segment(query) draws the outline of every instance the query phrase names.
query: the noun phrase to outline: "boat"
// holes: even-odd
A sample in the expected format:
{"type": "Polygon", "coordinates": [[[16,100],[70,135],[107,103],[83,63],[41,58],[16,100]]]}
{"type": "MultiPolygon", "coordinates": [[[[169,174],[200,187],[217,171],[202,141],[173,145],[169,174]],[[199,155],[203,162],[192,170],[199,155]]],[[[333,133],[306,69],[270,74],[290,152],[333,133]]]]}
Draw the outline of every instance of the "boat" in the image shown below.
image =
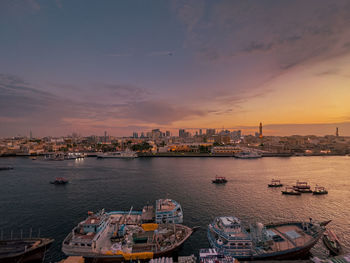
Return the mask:
{"type": "Polygon", "coordinates": [[[62,177],[56,177],[54,181],[50,181],[51,184],[60,185],[64,185],[68,183],[69,181],[66,179],[62,177]]]}
{"type": "Polygon", "coordinates": [[[132,151],[118,151],[116,152],[111,152],[99,153],[97,154],[97,158],[101,159],[108,158],[121,158],[130,159],[137,158],[138,156],[136,152],[132,151]]]}
{"type": "Polygon", "coordinates": [[[306,182],[301,182],[297,181],[296,183],[297,184],[293,186],[294,190],[295,190],[301,193],[312,193],[313,191],[311,190],[311,186],[306,182]]]}
{"type": "Polygon", "coordinates": [[[314,191],[313,192],[314,195],[321,195],[328,194],[328,192],[325,188],[325,187],[320,186],[316,186],[314,191]]]}
{"type": "Polygon", "coordinates": [[[327,229],[324,233],[322,238],[323,242],[326,247],[330,252],[333,255],[338,255],[342,253],[342,247],[337,237],[333,231],[329,229],[327,229]]]}
{"type": "Polygon", "coordinates": [[[270,184],[268,184],[268,187],[281,187],[284,185],[279,181],[281,180],[273,179],[272,180],[270,184]]]}
{"type": "Polygon", "coordinates": [[[231,256],[240,261],[263,260],[285,260],[300,259],[308,256],[310,250],[318,241],[326,229],[325,227],[330,221],[318,223],[313,221],[311,218],[309,222],[290,221],[292,222],[271,223],[266,225],[259,223],[251,225],[249,229],[245,229],[238,218],[233,216],[222,216],[215,218],[213,222],[209,224],[207,234],[210,246],[225,255],[231,256]]]}
{"type": "Polygon", "coordinates": [[[281,194],[290,195],[301,195],[301,192],[300,192],[296,190],[295,189],[294,187],[290,186],[286,186],[284,191],[280,191],[283,193],[281,194]]]}
{"type": "Polygon", "coordinates": [[[25,239],[1,240],[0,241],[0,263],[21,263],[37,261],[42,262],[46,252],[54,241],[53,239],[45,238],[23,238],[25,239]]]}
{"type": "Polygon", "coordinates": [[[222,177],[216,176],[214,180],[212,180],[212,183],[219,184],[223,184],[227,183],[227,179],[224,177],[222,177]]]}
{"type": "Polygon", "coordinates": [[[46,154],[44,158],[44,160],[51,161],[63,161],[65,160],[64,155],[63,153],[54,153],[52,154],[46,154]]]}
{"type": "Polygon", "coordinates": [[[215,249],[209,248],[205,248],[207,249],[200,249],[199,254],[199,262],[202,263],[239,263],[238,260],[231,256],[222,254],[215,249]]]}
{"type": "Polygon", "coordinates": [[[7,166],[3,167],[0,167],[0,170],[11,170],[15,169],[12,167],[7,166]]]}
{"type": "Polygon", "coordinates": [[[254,159],[261,158],[262,156],[262,155],[256,152],[252,151],[242,151],[237,153],[236,152],[233,156],[236,158],[243,159],[254,159]]]}
{"type": "MultiPolygon", "coordinates": [[[[146,222],[144,222],[144,213],[149,212],[149,208],[140,212],[133,212],[131,208],[129,212],[106,212],[103,210],[96,214],[89,212],[88,218],[78,224],[64,240],[62,246],[62,251],[68,256],[81,256],[88,260],[95,262],[130,261],[133,260],[149,260],[153,258],[165,257],[171,255],[175,251],[190,237],[193,232],[192,228],[177,223],[173,223],[175,219],[161,219],[166,223],[149,223],[148,216],[146,216],[146,222]]],[[[159,212],[166,212],[172,208],[161,206],[159,212]]],[[[155,220],[158,220],[156,215],[155,220]]]]}
{"type": "Polygon", "coordinates": [[[317,257],[315,257],[311,258],[311,261],[315,263],[350,263],[350,253],[347,254],[339,256],[332,257],[327,259],[321,259],[317,257]]]}

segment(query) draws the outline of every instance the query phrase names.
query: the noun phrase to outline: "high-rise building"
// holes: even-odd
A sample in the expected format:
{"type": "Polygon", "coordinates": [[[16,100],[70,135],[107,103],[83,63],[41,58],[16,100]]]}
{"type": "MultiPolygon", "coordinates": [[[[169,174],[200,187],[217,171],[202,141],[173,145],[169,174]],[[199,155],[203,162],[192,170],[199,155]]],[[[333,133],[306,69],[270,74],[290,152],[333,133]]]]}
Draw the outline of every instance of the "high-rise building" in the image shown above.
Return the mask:
{"type": "Polygon", "coordinates": [[[336,137],[339,137],[339,130],[337,126],[336,129],[336,137]]]}
{"type": "Polygon", "coordinates": [[[138,138],[138,133],[137,132],[133,132],[133,134],[132,138],[138,138]]]}
{"type": "Polygon", "coordinates": [[[216,134],[216,130],[214,129],[206,129],[206,135],[208,136],[212,136],[216,134]]]}
{"type": "Polygon", "coordinates": [[[185,129],[179,129],[179,137],[181,138],[185,138],[186,137],[186,133],[185,129]]]}
{"type": "Polygon", "coordinates": [[[32,138],[32,131],[30,129],[30,141],[32,138]]]}
{"type": "Polygon", "coordinates": [[[263,137],[262,128],[262,124],[260,121],[259,130],[259,138],[262,138],[263,137]]]}
{"type": "Polygon", "coordinates": [[[104,143],[108,142],[107,141],[107,132],[105,130],[104,135],[104,143]]]}
{"type": "Polygon", "coordinates": [[[199,130],[199,135],[202,135],[202,129],[199,130]]]}
{"type": "Polygon", "coordinates": [[[141,132],[141,134],[140,138],[145,138],[144,132],[141,132]]]}
{"type": "Polygon", "coordinates": [[[171,135],[170,131],[166,131],[166,137],[170,137],[171,135]]]}

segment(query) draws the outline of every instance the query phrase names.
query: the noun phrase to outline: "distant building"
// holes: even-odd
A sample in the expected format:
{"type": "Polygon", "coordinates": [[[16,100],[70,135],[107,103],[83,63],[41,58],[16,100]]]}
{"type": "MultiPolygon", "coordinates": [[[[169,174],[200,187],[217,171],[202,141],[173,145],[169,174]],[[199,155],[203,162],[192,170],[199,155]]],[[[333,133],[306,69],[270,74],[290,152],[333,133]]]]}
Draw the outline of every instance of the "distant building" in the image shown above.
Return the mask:
{"type": "Polygon", "coordinates": [[[171,135],[170,131],[166,131],[166,137],[170,137],[171,135]]]}
{"type": "Polygon", "coordinates": [[[202,129],[199,130],[199,135],[202,135],[202,129]]]}
{"type": "Polygon", "coordinates": [[[105,130],[104,135],[104,143],[108,142],[107,141],[107,132],[105,130]]]}
{"type": "Polygon", "coordinates": [[[141,132],[141,134],[140,138],[145,138],[144,132],[141,132]]]}
{"type": "Polygon", "coordinates": [[[179,137],[181,138],[185,138],[186,137],[186,133],[185,129],[179,129],[179,137]]]}
{"type": "Polygon", "coordinates": [[[336,129],[336,137],[339,137],[339,130],[337,126],[336,129]]]}
{"type": "Polygon", "coordinates": [[[162,132],[158,129],[153,129],[151,133],[151,138],[154,140],[158,139],[162,137],[162,132]]]}
{"type": "Polygon", "coordinates": [[[216,134],[216,130],[214,129],[206,129],[206,135],[208,136],[212,136],[216,134]]]}
{"type": "Polygon", "coordinates": [[[262,138],[263,136],[262,128],[262,124],[260,121],[259,130],[259,138],[262,138]]]}
{"type": "Polygon", "coordinates": [[[133,132],[133,134],[132,138],[138,138],[138,133],[137,132],[133,132]]]}

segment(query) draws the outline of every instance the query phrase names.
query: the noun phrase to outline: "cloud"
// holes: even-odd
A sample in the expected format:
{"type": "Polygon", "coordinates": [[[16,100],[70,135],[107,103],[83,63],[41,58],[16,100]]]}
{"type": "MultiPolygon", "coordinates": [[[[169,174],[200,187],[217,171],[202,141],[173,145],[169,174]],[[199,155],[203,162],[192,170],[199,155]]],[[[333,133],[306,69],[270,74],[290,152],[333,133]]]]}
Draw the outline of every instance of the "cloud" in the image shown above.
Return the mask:
{"type": "Polygon", "coordinates": [[[96,85],[104,88],[104,89],[110,91],[111,95],[116,96],[123,101],[130,100],[134,101],[143,100],[152,95],[152,92],[144,88],[140,88],[132,85],[122,84],[98,84],[96,85]]]}

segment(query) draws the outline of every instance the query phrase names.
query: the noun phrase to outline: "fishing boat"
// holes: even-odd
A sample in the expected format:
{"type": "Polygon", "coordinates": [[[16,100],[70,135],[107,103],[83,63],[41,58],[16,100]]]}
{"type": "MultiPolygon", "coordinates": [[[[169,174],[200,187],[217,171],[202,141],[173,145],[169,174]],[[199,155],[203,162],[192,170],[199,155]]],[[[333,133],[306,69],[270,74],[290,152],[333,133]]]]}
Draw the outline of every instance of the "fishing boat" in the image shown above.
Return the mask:
{"type": "Polygon", "coordinates": [[[38,262],[42,262],[46,252],[49,248],[54,240],[47,238],[24,238],[26,239],[0,240],[0,263],[20,263],[31,262],[35,261],[38,262]]]}
{"type": "Polygon", "coordinates": [[[268,187],[281,187],[284,185],[279,181],[281,180],[273,179],[272,180],[270,184],[268,184],[268,187]]]}
{"type": "Polygon", "coordinates": [[[62,177],[58,177],[56,178],[55,179],[55,180],[50,182],[50,184],[60,185],[64,185],[68,183],[69,181],[66,179],[62,177]]]}
{"type": "Polygon", "coordinates": [[[313,192],[314,195],[321,195],[328,194],[328,192],[325,188],[325,187],[320,186],[316,186],[314,191],[313,192]]]}
{"type": "Polygon", "coordinates": [[[301,195],[301,192],[300,192],[296,190],[295,189],[295,188],[290,186],[286,186],[284,191],[280,191],[283,193],[281,194],[288,195],[301,195]]]}
{"type": "MultiPolygon", "coordinates": [[[[179,224],[173,223],[173,219],[163,220],[166,222],[161,224],[153,223],[144,223],[143,213],[133,212],[131,208],[130,211],[125,213],[120,211],[107,213],[103,210],[96,214],[90,212],[88,218],[78,224],[64,240],[62,246],[62,251],[69,256],[81,256],[88,260],[95,262],[130,261],[133,260],[148,260],[155,258],[171,255],[175,251],[190,237],[193,232],[192,228],[179,224]]],[[[148,208],[145,212],[149,212],[148,208]]]]}
{"type": "Polygon", "coordinates": [[[212,183],[219,184],[223,184],[227,183],[227,179],[224,177],[222,177],[216,176],[214,180],[212,180],[212,183]]]}
{"type": "Polygon", "coordinates": [[[231,256],[222,254],[215,249],[209,248],[205,248],[207,249],[200,249],[199,254],[199,259],[200,263],[239,263],[238,260],[231,256]]]}
{"type": "Polygon", "coordinates": [[[324,233],[322,238],[323,242],[326,247],[330,252],[333,255],[338,255],[342,253],[342,247],[337,237],[333,231],[329,229],[327,229],[324,233]]]}
{"type": "Polygon", "coordinates": [[[265,225],[258,223],[251,225],[249,229],[245,229],[238,218],[233,216],[222,216],[215,218],[213,222],[208,226],[207,236],[211,247],[225,255],[232,256],[240,261],[263,260],[285,260],[300,259],[308,256],[310,250],[318,241],[325,230],[325,227],[330,221],[318,223],[311,220],[308,222],[301,222],[297,221],[277,223],[272,223],[265,225]]]}

